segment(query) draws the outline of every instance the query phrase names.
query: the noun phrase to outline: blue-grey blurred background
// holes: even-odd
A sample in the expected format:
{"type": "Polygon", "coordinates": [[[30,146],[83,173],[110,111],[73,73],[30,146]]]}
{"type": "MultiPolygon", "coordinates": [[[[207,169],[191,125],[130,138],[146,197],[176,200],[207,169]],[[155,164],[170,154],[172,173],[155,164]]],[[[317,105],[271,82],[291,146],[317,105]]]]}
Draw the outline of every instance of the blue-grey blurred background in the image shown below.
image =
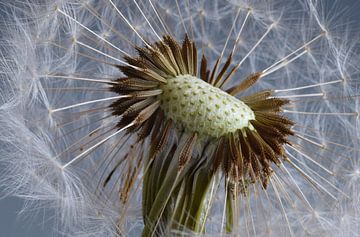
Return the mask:
{"type": "MultiPolygon", "coordinates": [[[[41,212],[36,215],[32,215],[32,213],[26,213],[23,215],[18,215],[21,211],[23,204],[22,200],[18,198],[8,197],[0,200],[0,237],[48,237],[53,236],[53,224],[51,219],[49,219],[49,215],[42,214],[41,212]]],[[[344,16],[346,18],[350,21],[353,30],[360,34],[360,0],[340,0],[335,3],[339,6],[351,9],[352,14],[344,16]]],[[[0,0],[0,22],[4,20],[3,15],[7,10],[4,4],[14,0],[0,0]]],[[[335,0],[323,0],[330,2],[335,2],[335,0]]],[[[0,36],[2,30],[0,25],[0,36]]],[[[0,165],[0,174],[2,171],[0,165]]],[[[297,0],[288,0],[291,1],[299,1],[297,0]]],[[[206,0],[210,2],[214,0],[206,0]]],[[[1,156],[0,161],[1,163],[1,156]]]]}

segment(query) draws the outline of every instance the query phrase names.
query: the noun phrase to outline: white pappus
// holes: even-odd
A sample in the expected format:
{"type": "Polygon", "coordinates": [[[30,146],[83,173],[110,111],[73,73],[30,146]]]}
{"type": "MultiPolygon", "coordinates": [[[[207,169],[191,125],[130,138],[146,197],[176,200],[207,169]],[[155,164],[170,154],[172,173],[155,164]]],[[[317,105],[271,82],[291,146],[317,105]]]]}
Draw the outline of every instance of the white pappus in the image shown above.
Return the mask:
{"type": "Polygon", "coordinates": [[[3,196],[18,196],[25,200],[24,209],[32,213],[44,208],[56,222],[56,236],[335,236],[360,236],[360,231],[359,92],[359,27],[348,21],[353,9],[347,9],[342,2],[311,0],[274,1],[228,0],[224,1],[212,0],[36,0],[10,1],[0,0],[2,10],[0,48],[0,164],[5,172],[0,177],[3,196]],[[213,86],[223,90],[247,107],[241,109],[256,111],[229,132],[220,121],[231,117],[235,121],[242,113],[227,114],[233,107],[216,103],[228,99],[213,86]],[[205,80],[198,85],[177,86],[184,78],[191,83],[199,79],[205,80]],[[270,130],[277,134],[272,139],[266,140],[270,130]],[[213,122],[217,117],[216,132],[211,133],[213,122]],[[186,100],[187,93],[193,94],[196,100],[186,100]]]}

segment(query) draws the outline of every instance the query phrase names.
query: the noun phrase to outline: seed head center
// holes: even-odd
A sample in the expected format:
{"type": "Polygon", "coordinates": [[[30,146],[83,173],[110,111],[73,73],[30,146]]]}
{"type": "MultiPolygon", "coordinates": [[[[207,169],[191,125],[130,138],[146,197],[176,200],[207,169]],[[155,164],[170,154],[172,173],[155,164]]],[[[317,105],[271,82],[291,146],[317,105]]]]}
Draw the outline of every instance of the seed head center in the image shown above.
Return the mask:
{"type": "Polygon", "coordinates": [[[218,138],[223,135],[237,131],[245,127],[253,128],[249,121],[255,119],[254,113],[245,103],[221,90],[192,75],[181,75],[167,80],[166,84],[160,85],[163,92],[159,97],[165,116],[171,119],[176,123],[183,125],[189,132],[196,132],[200,135],[214,137],[218,138]]]}

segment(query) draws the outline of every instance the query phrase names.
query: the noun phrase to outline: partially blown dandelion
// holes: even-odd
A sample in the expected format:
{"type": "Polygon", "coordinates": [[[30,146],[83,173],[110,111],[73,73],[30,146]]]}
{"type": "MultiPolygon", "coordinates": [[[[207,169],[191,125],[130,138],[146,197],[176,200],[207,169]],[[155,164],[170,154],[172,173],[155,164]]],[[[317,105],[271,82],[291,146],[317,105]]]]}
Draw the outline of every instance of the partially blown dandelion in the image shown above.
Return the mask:
{"type": "Polygon", "coordinates": [[[7,34],[3,37],[2,82],[2,101],[0,117],[2,149],[2,163],[7,166],[1,182],[7,194],[22,196],[31,201],[45,201],[55,208],[62,234],[72,236],[162,236],[224,235],[271,236],[355,236],[360,232],[357,223],[359,217],[357,180],[360,176],[357,160],[358,128],[357,68],[353,65],[355,46],[351,48],[344,32],[340,42],[336,35],[339,29],[319,13],[320,3],[316,1],[292,2],[293,6],[277,0],[273,4],[254,1],[137,1],[94,1],[32,1],[7,5],[12,21],[6,20],[7,34]]]}

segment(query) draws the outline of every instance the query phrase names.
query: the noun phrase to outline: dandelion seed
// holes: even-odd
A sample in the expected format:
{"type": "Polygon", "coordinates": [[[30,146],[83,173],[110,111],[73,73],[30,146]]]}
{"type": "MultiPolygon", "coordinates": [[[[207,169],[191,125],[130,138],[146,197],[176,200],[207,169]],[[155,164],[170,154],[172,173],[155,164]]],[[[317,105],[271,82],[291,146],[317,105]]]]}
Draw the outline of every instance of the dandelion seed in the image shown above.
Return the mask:
{"type": "Polygon", "coordinates": [[[284,2],[222,1],[160,1],[143,0],[59,1],[33,1],[5,3],[9,12],[4,24],[6,33],[2,40],[0,129],[1,161],[6,169],[0,181],[6,195],[20,196],[42,207],[44,201],[54,207],[60,233],[70,236],[239,236],[356,236],[360,229],[355,223],[359,220],[358,153],[359,134],[358,77],[356,46],[351,43],[352,32],[341,31],[335,21],[340,16],[330,12],[328,16],[319,1],[284,2]]]}

